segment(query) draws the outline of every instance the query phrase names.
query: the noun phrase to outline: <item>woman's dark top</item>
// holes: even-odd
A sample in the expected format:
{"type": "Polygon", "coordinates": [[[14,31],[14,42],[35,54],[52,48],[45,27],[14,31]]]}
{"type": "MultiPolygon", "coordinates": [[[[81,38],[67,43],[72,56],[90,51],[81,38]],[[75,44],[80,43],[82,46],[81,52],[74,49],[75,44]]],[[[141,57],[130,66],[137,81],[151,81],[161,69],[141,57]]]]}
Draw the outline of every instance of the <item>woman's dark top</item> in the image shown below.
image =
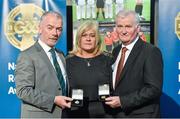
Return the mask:
{"type": "Polygon", "coordinates": [[[107,83],[111,85],[112,77],[112,71],[111,67],[112,61],[111,57],[105,53],[103,53],[93,58],[82,58],[75,55],[71,56],[68,56],[66,60],[67,73],[69,81],[70,86],[70,90],[73,89],[83,89],[83,103],[84,101],[83,107],[80,107],[70,111],[68,115],[70,115],[70,117],[104,117],[107,105],[104,105],[104,103],[100,101],[99,102],[98,89],[98,85],[101,84],[105,84],[107,83]]]}

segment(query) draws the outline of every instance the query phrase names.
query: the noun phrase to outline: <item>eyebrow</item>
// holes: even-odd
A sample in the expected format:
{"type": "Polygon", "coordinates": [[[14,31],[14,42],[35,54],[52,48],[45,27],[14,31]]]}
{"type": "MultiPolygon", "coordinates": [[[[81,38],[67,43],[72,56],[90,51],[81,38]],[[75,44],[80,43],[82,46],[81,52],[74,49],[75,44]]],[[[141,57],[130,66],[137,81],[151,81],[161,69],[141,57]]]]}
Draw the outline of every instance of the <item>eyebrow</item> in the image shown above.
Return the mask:
{"type": "MultiPolygon", "coordinates": [[[[46,26],[50,27],[48,26],[52,27],[55,27],[54,25],[49,24],[46,26]]],[[[57,28],[62,28],[62,26],[57,27],[59,26],[56,27],[57,28]]]]}

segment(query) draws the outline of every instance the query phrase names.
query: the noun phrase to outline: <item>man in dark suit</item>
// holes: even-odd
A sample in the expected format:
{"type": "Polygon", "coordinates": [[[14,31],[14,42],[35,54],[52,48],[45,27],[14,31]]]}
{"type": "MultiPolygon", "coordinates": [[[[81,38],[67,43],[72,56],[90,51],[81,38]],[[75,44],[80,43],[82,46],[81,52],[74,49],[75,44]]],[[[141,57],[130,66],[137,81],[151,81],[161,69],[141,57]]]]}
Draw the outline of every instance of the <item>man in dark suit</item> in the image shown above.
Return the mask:
{"type": "Polygon", "coordinates": [[[16,88],[16,92],[18,97],[22,100],[21,111],[21,117],[24,118],[61,118],[61,112],[63,108],[70,108],[70,103],[71,99],[65,96],[68,90],[68,82],[65,69],[65,60],[62,52],[57,51],[54,47],[58,40],[58,39],[62,32],[62,25],[63,27],[62,17],[59,13],[50,11],[51,12],[46,12],[42,15],[39,26],[39,40],[31,47],[26,50],[21,52],[18,58],[17,63],[15,74],[16,88]],[[53,53],[50,51],[53,50],[55,59],[55,61],[53,57],[53,53]],[[63,84],[59,82],[60,78],[63,84]]]}
{"type": "Polygon", "coordinates": [[[122,44],[117,47],[113,51],[113,55],[115,59],[115,62],[113,66],[114,69],[113,74],[113,92],[111,97],[106,98],[106,104],[112,107],[111,113],[115,117],[160,117],[160,98],[162,91],[163,68],[163,64],[162,57],[160,50],[156,47],[148,43],[143,42],[138,35],[140,29],[139,22],[139,18],[137,14],[133,11],[123,11],[119,12],[116,17],[116,29],[120,40],[121,40],[122,44]],[[122,64],[122,66],[119,65],[122,64]]]}

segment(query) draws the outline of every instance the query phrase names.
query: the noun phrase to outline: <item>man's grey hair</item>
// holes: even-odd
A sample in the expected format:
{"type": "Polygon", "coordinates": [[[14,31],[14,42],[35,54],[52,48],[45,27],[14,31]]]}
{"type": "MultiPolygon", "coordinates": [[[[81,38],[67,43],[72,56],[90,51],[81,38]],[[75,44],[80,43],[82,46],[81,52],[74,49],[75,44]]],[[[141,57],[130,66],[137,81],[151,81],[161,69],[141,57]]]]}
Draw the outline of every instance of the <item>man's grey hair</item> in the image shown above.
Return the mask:
{"type": "Polygon", "coordinates": [[[122,10],[118,12],[116,16],[116,22],[119,17],[124,18],[130,15],[134,15],[135,19],[133,20],[135,20],[135,24],[139,24],[140,23],[140,19],[139,16],[135,11],[131,10],[122,10]]]}
{"type": "Polygon", "coordinates": [[[40,19],[40,24],[46,16],[50,14],[54,15],[55,16],[60,19],[62,19],[62,15],[58,12],[54,11],[48,11],[44,12],[40,19]]]}

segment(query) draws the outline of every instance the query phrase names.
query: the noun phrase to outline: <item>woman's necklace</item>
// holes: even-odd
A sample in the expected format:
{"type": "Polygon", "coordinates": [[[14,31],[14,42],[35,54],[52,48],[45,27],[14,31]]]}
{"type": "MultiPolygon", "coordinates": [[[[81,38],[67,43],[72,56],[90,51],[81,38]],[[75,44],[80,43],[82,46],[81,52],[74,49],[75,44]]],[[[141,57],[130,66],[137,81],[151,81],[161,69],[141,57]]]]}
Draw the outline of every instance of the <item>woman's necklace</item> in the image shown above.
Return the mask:
{"type": "Polygon", "coordinates": [[[95,55],[90,54],[92,55],[88,55],[86,54],[82,55],[82,52],[80,55],[78,52],[77,56],[81,57],[85,60],[84,61],[89,68],[92,64],[92,62],[91,62],[94,56],[95,55]]]}
{"type": "Polygon", "coordinates": [[[84,61],[85,61],[87,66],[90,67],[91,65],[91,60],[93,59],[84,59],[84,61]]]}

